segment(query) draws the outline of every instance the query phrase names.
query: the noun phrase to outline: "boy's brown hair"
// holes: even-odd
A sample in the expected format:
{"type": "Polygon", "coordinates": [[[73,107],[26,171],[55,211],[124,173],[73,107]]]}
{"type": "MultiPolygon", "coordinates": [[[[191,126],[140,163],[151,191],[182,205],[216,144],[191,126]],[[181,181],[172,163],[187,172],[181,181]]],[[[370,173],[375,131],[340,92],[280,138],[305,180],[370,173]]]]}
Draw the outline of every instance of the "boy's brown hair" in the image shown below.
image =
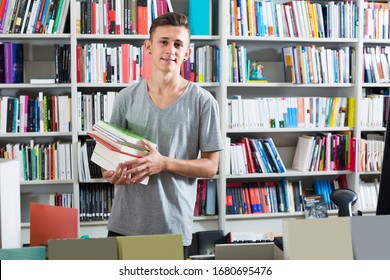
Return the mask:
{"type": "Polygon", "coordinates": [[[188,31],[188,32],[190,36],[190,29],[188,23],[188,19],[186,15],[179,13],[174,12],[170,12],[161,15],[154,20],[151,25],[149,30],[150,38],[151,40],[153,34],[157,27],[162,26],[168,25],[175,26],[181,26],[185,27],[188,31]]]}

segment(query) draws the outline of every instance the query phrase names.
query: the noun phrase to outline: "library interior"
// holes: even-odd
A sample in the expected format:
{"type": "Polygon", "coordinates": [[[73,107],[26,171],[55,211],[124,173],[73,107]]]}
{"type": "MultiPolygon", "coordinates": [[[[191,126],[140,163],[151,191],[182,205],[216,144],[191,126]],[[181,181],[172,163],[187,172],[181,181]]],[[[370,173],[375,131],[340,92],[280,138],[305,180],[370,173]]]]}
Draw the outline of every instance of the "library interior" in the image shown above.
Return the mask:
{"type": "MultiPolygon", "coordinates": [[[[390,62],[390,2],[381,0],[324,1],[314,0],[0,0],[0,260],[154,260],[390,260],[390,137],[387,132],[389,118],[390,62]],[[154,61],[145,41],[149,40],[149,29],[155,18],[173,12],[185,15],[190,29],[189,51],[178,71],[182,78],[210,93],[216,103],[223,149],[219,151],[218,173],[211,178],[195,178],[192,225],[192,242],[183,253],[183,234],[165,232],[143,235],[109,236],[107,228],[117,188],[103,177],[104,170],[116,170],[119,163],[148,157],[151,150],[140,144],[144,136],[110,123],[116,98],[122,90],[152,78],[154,61]]],[[[147,191],[149,182],[156,182],[153,173],[137,185],[147,191]]],[[[152,149],[159,149],[159,139],[149,139],[152,149]]]]}

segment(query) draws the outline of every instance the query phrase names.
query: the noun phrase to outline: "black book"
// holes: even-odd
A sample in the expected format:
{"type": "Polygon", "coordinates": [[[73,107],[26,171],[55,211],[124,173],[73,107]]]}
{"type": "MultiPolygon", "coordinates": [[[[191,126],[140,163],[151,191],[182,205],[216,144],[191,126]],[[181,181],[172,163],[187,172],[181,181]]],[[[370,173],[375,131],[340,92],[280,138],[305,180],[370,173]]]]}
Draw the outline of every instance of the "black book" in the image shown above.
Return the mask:
{"type": "Polygon", "coordinates": [[[24,16],[26,12],[26,8],[28,0],[21,0],[20,5],[20,7],[16,16],[15,24],[13,28],[13,33],[20,33],[23,21],[24,16]]]}
{"type": "Polygon", "coordinates": [[[4,57],[4,45],[1,41],[0,44],[0,83],[5,83],[5,67],[4,62],[5,64],[4,57]]]}
{"type": "Polygon", "coordinates": [[[7,103],[7,119],[6,128],[6,132],[13,132],[14,114],[14,107],[15,103],[14,102],[14,98],[10,97],[9,96],[7,103]]]}

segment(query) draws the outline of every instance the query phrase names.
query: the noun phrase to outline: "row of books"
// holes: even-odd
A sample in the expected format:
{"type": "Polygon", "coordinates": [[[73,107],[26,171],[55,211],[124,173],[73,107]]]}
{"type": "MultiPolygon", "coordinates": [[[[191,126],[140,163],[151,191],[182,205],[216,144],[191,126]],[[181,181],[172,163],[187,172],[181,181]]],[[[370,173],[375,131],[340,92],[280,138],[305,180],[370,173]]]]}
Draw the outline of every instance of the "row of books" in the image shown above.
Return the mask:
{"type": "Polygon", "coordinates": [[[318,171],[347,170],[350,170],[350,153],[351,133],[349,132],[332,133],[328,132],[320,132],[315,135],[305,134],[299,137],[296,147],[292,164],[292,168],[303,172],[318,171]]]}
{"type": "Polygon", "coordinates": [[[105,93],[98,91],[95,93],[86,93],[78,92],[78,100],[77,117],[78,131],[91,131],[94,124],[101,120],[108,122],[111,116],[115,99],[117,92],[113,91],[108,91],[105,93]]]}
{"type": "Polygon", "coordinates": [[[92,154],[96,144],[95,140],[88,138],[82,141],[78,140],[78,162],[79,182],[87,182],[92,179],[96,179],[103,178],[102,174],[103,172],[101,167],[91,161],[92,154]]]}
{"type": "Polygon", "coordinates": [[[6,96],[0,97],[0,114],[1,118],[0,123],[0,133],[12,133],[35,132],[50,132],[54,131],[59,132],[71,132],[71,97],[68,95],[43,95],[43,92],[39,92],[37,97],[33,97],[28,95],[21,95],[18,97],[6,96]]]}
{"type": "Polygon", "coordinates": [[[0,42],[0,83],[23,83],[24,75],[24,63],[23,44],[19,43],[9,42],[0,42]]]}
{"type": "Polygon", "coordinates": [[[194,211],[194,216],[206,216],[215,215],[218,213],[217,208],[217,181],[214,179],[199,179],[197,185],[197,190],[195,206],[194,211]]]}
{"type": "MultiPolygon", "coordinates": [[[[77,82],[92,83],[126,83],[138,81],[144,78],[149,78],[151,74],[151,57],[146,51],[144,46],[139,47],[129,44],[121,44],[120,46],[110,47],[102,43],[93,43],[84,45],[77,45],[76,49],[77,55],[77,82]]],[[[187,79],[194,82],[220,82],[219,72],[220,58],[220,50],[217,46],[209,45],[195,47],[195,43],[190,43],[191,55],[189,59],[182,64],[181,71],[181,75],[187,79]]]]}
{"type": "Polygon", "coordinates": [[[20,34],[63,34],[67,26],[69,26],[69,16],[70,0],[2,0],[0,7],[0,33],[5,34],[9,33],[20,34]]]}
{"type": "Polygon", "coordinates": [[[358,8],[355,2],[340,2],[330,1],[326,3],[311,3],[311,1],[289,1],[285,3],[279,3],[275,4],[273,0],[259,1],[251,0],[247,1],[239,0],[233,0],[227,2],[229,14],[229,25],[228,34],[234,36],[251,36],[274,37],[290,37],[313,38],[356,38],[358,17],[358,8]]]}
{"type": "Polygon", "coordinates": [[[38,144],[34,143],[34,140],[30,140],[30,144],[22,144],[18,143],[14,144],[6,144],[6,146],[0,148],[0,158],[14,159],[19,160],[20,164],[21,180],[24,181],[47,180],[70,180],[73,178],[72,173],[72,145],[71,143],[59,141],[47,144],[38,144]]]}
{"type": "Polygon", "coordinates": [[[374,47],[365,47],[363,51],[364,65],[364,81],[370,83],[386,83],[390,82],[390,46],[376,46],[374,47]]]}
{"type": "Polygon", "coordinates": [[[390,39],[390,31],[389,27],[390,23],[389,7],[389,3],[383,2],[368,1],[364,1],[364,27],[363,25],[364,37],[366,39],[390,39]]]}
{"type": "Polygon", "coordinates": [[[291,213],[303,211],[301,196],[302,196],[302,186],[301,181],[291,181],[283,178],[278,182],[271,181],[259,182],[227,182],[226,191],[226,214],[249,214],[272,213],[291,213]]]}
{"type": "Polygon", "coordinates": [[[71,81],[71,49],[70,44],[64,44],[62,45],[58,44],[54,44],[54,64],[55,73],[54,77],[55,79],[55,83],[70,83],[71,81]]]}
{"type": "Polygon", "coordinates": [[[247,49],[243,46],[239,46],[236,42],[228,43],[228,62],[229,66],[228,81],[234,83],[259,82],[267,82],[267,77],[262,75],[262,66],[260,62],[256,61],[252,61],[247,58],[247,49]],[[254,71],[258,72],[254,76],[254,71]]]}
{"type": "Polygon", "coordinates": [[[236,95],[231,99],[227,99],[227,128],[233,129],[258,128],[278,128],[329,127],[338,127],[353,126],[354,112],[352,106],[354,106],[354,98],[340,97],[288,97],[266,98],[243,99],[241,95],[236,95]]]}
{"type": "Polygon", "coordinates": [[[238,175],[254,173],[284,173],[286,170],[285,166],[273,141],[272,138],[252,139],[245,137],[240,137],[236,143],[231,143],[231,139],[227,137],[226,143],[230,145],[226,145],[227,163],[227,174],[238,175]]]}
{"type": "Polygon", "coordinates": [[[80,184],[80,198],[79,213],[80,221],[93,221],[106,220],[109,218],[115,194],[114,185],[106,183],[95,183],[93,184],[80,184]]]}
{"type": "Polygon", "coordinates": [[[380,183],[378,179],[374,178],[372,182],[366,182],[362,180],[359,181],[359,185],[357,189],[357,193],[358,197],[356,204],[356,208],[360,210],[369,210],[376,209],[377,207],[377,203],[379,191],[379,187],[380,183]]]}
{"type": "MultiPolygon", "coordinates": [[[[23,83],[24,81],[25,66],[24,59],[24,47],[22,43],[8,42],[0,42],[0,83],[23,83]]],[[[54,64],[54,70],[53,77],[48,78],[47,81],[53,79],[53,83],[70,83],[71,79],[70,70],[71,66],[70,61],[71,58],[70,53],[70,45],[66,44],[62,45],[58,44],[54,44],[53,48],[54,48],[53,58],[54,64]]],[[[33,81],[42,82],[42,79],[30,79],[33,81]]]]}
{"type": "Polygon", "coordinates": [[[57,192],[53,194],[49,194],[49,205],[56,206],[71,208],[75,207],[74,206],[74,194],[72,193],[57,193],[57,192]]]}
{"type": "MultiPolygon", "coordinates": [[[[386,122],[388,113],[389,105],[389,100],[388,96],[374,94],[370,94],[365,97],[363,97],[361,101],[360,126],[363,128],[381,128],[386,126],[386,122]]],[[[363,93],[364,95],[367,89],[363,89],[363,93]]]]}
{"type": "Polygon", "coordinates": [[[384,154],[384,140],[377,140],[361,139],[351,138],[351,170],[356,171],[365,172],[363,171],[372,172],[378,172],[382,170],[382,165],[384,154]]]}
{"type": "Polygon", "coordinates": [[[76,2],[76,13],[78,18],[76,23],[79,28],[78,33],[85,34],[139,34],[144,35],[148,34],[151,23],[156,17],[165,13],[174,11],[170,0],[150,0],[146,1],[132,0],[125,1],[105,0],[86,0],[82,1],[76,2]]]}
{"type": "Polygon", "coordinates": [[[355,81],[356,51],[353,47],[346,46],[338,49],[329,49],[322,46],[308,45],[309,46],[296,45],[296,46],[282,47],[282,57],[285,73],[285,81],[299,84],[328,83],[351,83],[355,81]]]}

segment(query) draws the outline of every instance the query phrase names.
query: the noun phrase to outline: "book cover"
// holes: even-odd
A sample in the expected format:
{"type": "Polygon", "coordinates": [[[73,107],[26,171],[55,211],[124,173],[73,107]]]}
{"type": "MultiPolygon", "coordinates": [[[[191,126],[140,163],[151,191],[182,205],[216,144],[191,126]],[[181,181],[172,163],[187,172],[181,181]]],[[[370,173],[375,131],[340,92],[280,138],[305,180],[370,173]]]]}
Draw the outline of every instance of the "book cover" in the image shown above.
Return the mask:
{"type": "Polygon", "coordinates": [[[141,150],[137,149],[132,146],[130,146],[125,142],[118,141],[116,138],[112,137],[108,134],[106,134],[102,131],[96,130],[88,132],[87,131],[87,135],[91,137],[97,141],[102,141],[115,148],[122,152],[130,154],[138,157],[142,157],[148,155],[148,152],[145,150],[141,150]]]}
{"type": "Polygon", "coordinates": [[[328,217],[327,209],[327,205],[324,200],[324,196],[322,195],[312,195],[308,196],[303,196],[302,198],[303,206],[305,213],[305,217],[308,218],[324,218],[328,217]]]}
{"type": "Polygon", "coordinates": [[[207,180],[207,191],[206,200],[205,211],[205,215],[216,215],[217,213],[216,209],[217,203],[217,181],[214,179],[211,179],[207,180]]]}
{"type": "Polygon", "coordinates": [[[293,161],[292,166],[292,168],[301,171],[308,171],[309,169],[309,165],[311,161],[312,152],[312,148],[314,144],[315,137],[313,136],[304,135],[300,137],[299,137],[295,152],[293,161]]]}
{"type": "Polygon", "coordinates": [[[141,140],[144,140],[149,142],[152,146],[156,147],[157,145],[149,140],[121,127],[111,124],[102,120],[99,120],[95,125],[94,123],[93,129],[97,130],[100,129],[101,131],[105,131],[118,139],[118,141],[123,142],[128,142],[128,144],[132,144],[136,147],[142,150],[147,150],[145,146],[139,144],[141,140]]]}
{"type": "Polygon", "coordinates": [[[141,35],[147,35],[148,33],[148,12],[147,1],[145,0],[138,0],[137,13],[137,18],[138,34],[141,35]]]}
{"type": "Polygon", "coordinates": [[[188,19],[191,32],[191,35],[211,35],[212,25],[211,26],[212,9],[211,5],[212,0],[189,0],[188,7],[188,19]]]}
{"type": "Polygon", "coordinates": [[[5,73],[4,56],[4,43],[2,42],[0,42],[0,83],[5,83],[5,73]]]}

